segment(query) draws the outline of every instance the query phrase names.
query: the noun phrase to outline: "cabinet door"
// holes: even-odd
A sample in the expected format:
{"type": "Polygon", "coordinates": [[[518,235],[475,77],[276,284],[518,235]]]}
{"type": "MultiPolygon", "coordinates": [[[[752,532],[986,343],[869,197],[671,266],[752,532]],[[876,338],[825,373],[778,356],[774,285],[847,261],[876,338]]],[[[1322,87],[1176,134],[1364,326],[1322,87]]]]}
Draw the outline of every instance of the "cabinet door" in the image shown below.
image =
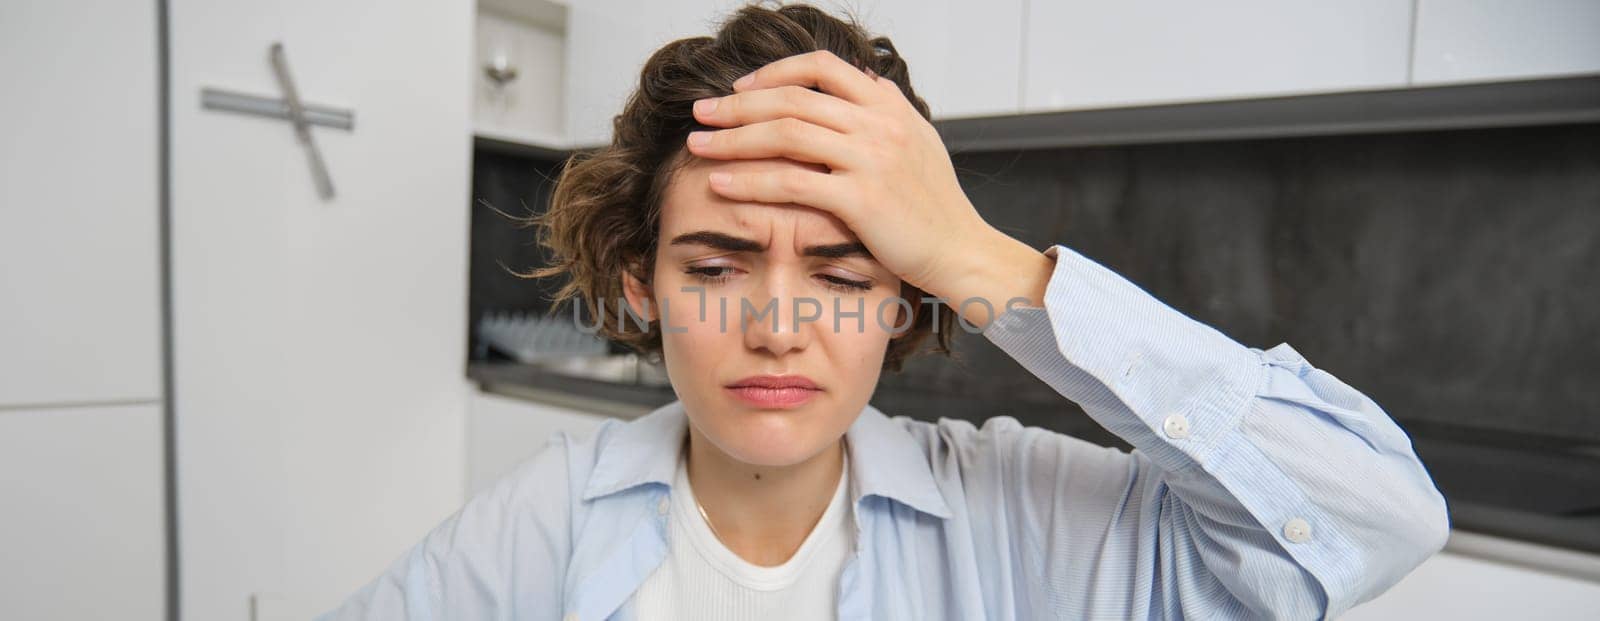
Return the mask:
{"type": "Polygon", "coordinates": [[[0,407],[32,404],[150,401],[160,399],[160,293],[159,276],[157,27],[152,3],[103,0],[75,3],[9,0],[0,4],[0,73],[5,82],[0,100],[0,313],[0,407]]]}
{"type": "Polygon", "coordinates": [[[581,148],[610,143],[612,118],[621,112],[626,98],[637,86],[642,68],[651,54],[667,42],[690,36],[708,36],[714,32],[717,22],[745,3],[738,0],[657,0],[649,2],[626,0],[585,0],[568,6],[566,85],[566,125],[571,144],[581,148]]]}
{"type": "Polygon", "coordinates": [[[485,489],[501,477],[513,471],[517,465],[535,454],[556,432],[567,432],[575,439],[590,436],[608,416],[604,414],[474,391],[469,407],[467,455],[469,496],[485,489]]]}
{"type": "MultiPolygon", "coordinates": [[[[1448,549],[1430,557],[1391,588],[1374,599],[1357,606],[1341,617],[1341,621],[1389,621],[1397,619],[1449,619],[1468,620],[1535,619],[1579,619],[1592,617],[1596,603],[1600,601],[1600,583],[1570,576],[1453,552],[1448,549]]],[[[1595,556],[1565,549],[1547,548],[1470,533],[1469,538],[1496,541],[1499,549],[1526,547],[1538,550],[1529,554],[1548,557],[1555,553],[1569,566],[1595,566],[1595,556]]]]}
{"type": "MultiPolygon", "coordinates": [[[[911,0],[885,0],[851,3],[847,10],[830,5],[819,5],[842,17],[857,17],[871,33],[889,36],[910,65],[913,84],[938,118],[1011,113],[1017,112],[1022,0],[980,4],[950,0],[919,2],[911,0]]],[[[573,144],[583,147],[605,144],[611,139],[611,119],[621,112],[627,95],[636,89],[645,60],[665,43],[684,37],[712,34],[722,20],[744,3],[737,0],[676,0],[642,3],[619,0],[588,0],[568,7],[566,88],[568,133],[573,144]]]]}
{"type": "Polygon", "coordinates": [[[288,618],[307,618],[334,605],[367,581],[460,505],[463,477],[465,315],[473,4],[467,0],[392,3],[344,0],[170,0],[171,66],[176,423],[183,616],[195,620],[243,620],[254,606],[288,618]],[[202,109],[199,91],[208,86],[278,97],[267,51],[274,40],[283,42],[299,96],[307,102],[354,110],[354,131],[312,128],[338,194],[326,202],[315,191],[305,151],[286,121],[202,109]]]}
{"type": "Polygon", "coordinates": [[[0,615],[8,619],[109,619],[151,621],[166,619],[164,606],[165,566],[161,408],[155,404],[100,407],[0,411],[0,478],[0,498],[4,498],[4,509],[0,511],[0,544],[6,562],[0,564],[0,615]]]}
{"type": "MultiPolygon", "coordinates": [[[[482,6],[476,17],[475,41],[476,57],[473,74],[474,124],[476,134],[510,141],[555,146],[565,143],[562,86],[565,38],[559,30],[546,23],[506,11],[482,6]],[[507,82],[501,83],[492,78],[487,68],[496,66],[497,59],[517,73],[507,82]]],[[[561,29],[565,20],[558,20],[561,29]]]]}
{"type": "Polygon", "coordinates": [[[1600,72],[1600,3],[1593,0],[1418,0],[1414,79],[1418,85],[1479,81],[1508,80],[1600,72]]]}
{"type": "Polygon", "coordinates": [[[872,34],[888,36],[908,65],[913,86],[929,105],[935,119],[1016,114],[1020,108],[1023,0],[1001,0],[980,3],[955,0],[884,0],[856,4],[858,16],[872,34]]]}
{"type": "Polygon", "coordinates": [[[1029,112],[1396,87],[1407,85],[1412,0],[1351,0],[1339,3],[1304,0],[1224,0],[1216,2],[1055,0],[1028,3],[1024,60],[1024,110],[1029,112]]]}

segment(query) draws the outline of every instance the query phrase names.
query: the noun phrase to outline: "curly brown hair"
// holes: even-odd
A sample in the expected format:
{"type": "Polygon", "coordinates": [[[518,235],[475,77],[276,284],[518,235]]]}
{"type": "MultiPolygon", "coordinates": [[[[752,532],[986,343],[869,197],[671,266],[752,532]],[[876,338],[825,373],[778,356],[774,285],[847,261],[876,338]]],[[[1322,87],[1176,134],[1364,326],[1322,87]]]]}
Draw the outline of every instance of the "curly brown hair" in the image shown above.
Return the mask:
{"type": "MultiPolygon", "coordinates": [[[[553,297],[552,314],[560,303],[577,298],[599,323],[600,334],[658,361],[662,344],[658,320],[651,320],[647,330],[628,330],[614,308],[605,312],[604,300],[623,300],[622,270],[649,284],[653,271],[662,198],[672,177],[691,158],[684,146],[688,132],[710,128],[693,119],[692,104],[699,99],[731,95],[734,80],[778,59],[824,49],[857,67],[892,80],[925,119],[932,119],[927,105],[912,89],[907,66],[887,37],[870,35],[852,15],[847,22],[811,5],[793,4],[769,8],[754,3],[739,8],[722,22],[715,35],[680,39],[662,46],[644,65],[636,91],[629,96],[622,112],[613,118],[613,139],[608,146],[570,156],[559,176],[547,211],[526,221],[539,227],[539,240],[551,253],[551,263],[521,276],[530,277],[570,276],[553,297]]],[[[911,304],[914,317],[907,329],[889,342],[882,369],[897,372],[930,333],[936,335],[934,352],[948,354],[955,312],[943,312],[921,302],[925,292],[903,283],[900,297],[911,304]]]]}

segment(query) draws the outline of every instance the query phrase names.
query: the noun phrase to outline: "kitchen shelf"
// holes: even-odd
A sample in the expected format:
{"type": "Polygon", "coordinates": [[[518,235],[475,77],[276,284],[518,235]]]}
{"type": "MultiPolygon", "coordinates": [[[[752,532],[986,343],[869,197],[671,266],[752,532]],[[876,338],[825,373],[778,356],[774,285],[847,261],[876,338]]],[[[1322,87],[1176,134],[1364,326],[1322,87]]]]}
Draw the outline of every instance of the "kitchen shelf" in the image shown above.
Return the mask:
{"type": "Polygon", "coordinates": [[[1523,81],[1470,84],[1132,107],[1074,110],[1047,113],[945,120],[934,122],[950,151],[965,152],[1221,140],[1521,126],[1600,121],[1600,74],[1523,81]]]}
{"type": "Polygon", "coordinates": [[[563,128],[563,64],[568,7],[563,3],[546,0],[479,0],[474,30],[473,115],[473,134],[478,144],[502,150],[551,156],[561,155],[573,150],[563,128]]]}
{"type": "Polygon", "coordinates": [[[543,159],[564,159],[576,150],[566,140],[563,136],[522,131],[492,128],[476,128],[473,133],[474,142],[476,147],[498,152],[535,157],[543,159]]]}

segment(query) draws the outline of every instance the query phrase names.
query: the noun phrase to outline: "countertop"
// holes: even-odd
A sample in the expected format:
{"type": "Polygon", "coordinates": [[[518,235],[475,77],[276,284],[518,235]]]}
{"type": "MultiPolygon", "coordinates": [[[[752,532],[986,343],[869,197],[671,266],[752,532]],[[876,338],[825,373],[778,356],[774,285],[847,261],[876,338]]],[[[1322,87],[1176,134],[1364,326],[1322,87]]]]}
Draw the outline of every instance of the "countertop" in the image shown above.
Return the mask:
{"type": "MultiPolygon", "coordinates": [[[[1587,553],[1600,553],[1600,453],[1592,446],[1476,430],[1465,430],[1429,423],[1400,421],[1413,440],[1415,450],[1448,500],[1453,527],[1587,553]]],[[[671,386],[609,381],[556,373],[536,366],[513,363],[470,362],[467,375],[486,392],[602,413],[629,420],[677,399],[671,386]]],[[[1001,401],[880,385],[870,403],[890,416],[901,415],[932,422],[944,418],[965,419],[978,426],[989,417],[1009,414],[1024,424],[1046,428],[1095,443],[1130,450],[1130,446],[1094,422],[1074,404],[1062,398],[1053,402],[1001,401]]]]}

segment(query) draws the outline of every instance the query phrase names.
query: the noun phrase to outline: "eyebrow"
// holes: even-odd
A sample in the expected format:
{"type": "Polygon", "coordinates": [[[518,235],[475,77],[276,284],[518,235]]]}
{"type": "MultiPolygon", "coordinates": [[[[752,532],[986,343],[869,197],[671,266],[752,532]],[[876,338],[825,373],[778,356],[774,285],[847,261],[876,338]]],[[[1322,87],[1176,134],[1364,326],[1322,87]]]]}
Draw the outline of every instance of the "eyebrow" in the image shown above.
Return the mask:
{"type": "MultiPolygon", "coordinates": [[[[678,235],[671,240],[670,245],[700,245],[733,252],[764,252],[767,248],[757,241],[714,231],[704,230],[678,235]]],[[[829,258],[863,257],[869,259],[874,258],[862,242],[845,242],[844,243],[815,245],[804,247],[801,256],[829,258]]]]}

